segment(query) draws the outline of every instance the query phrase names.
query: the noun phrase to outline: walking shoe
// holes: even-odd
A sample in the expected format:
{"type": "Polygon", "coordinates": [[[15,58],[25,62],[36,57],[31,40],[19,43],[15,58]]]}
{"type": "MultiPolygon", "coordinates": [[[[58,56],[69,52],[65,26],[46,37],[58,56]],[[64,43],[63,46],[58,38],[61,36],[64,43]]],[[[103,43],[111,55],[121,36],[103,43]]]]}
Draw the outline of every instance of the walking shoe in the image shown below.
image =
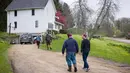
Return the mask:
{"type": "Polygon", "coordinates": [[[87,72],[91,69],[87,68],[83,70],[87,71],[85,72],[87,72]]]}
{"type": "Polygon", "coordinates": [[[68,66],[68,70],[66,71],[72,72],[72,70],[71,66],[68,66]]]}
{"type": "Polygon", "coordinates": [[[74,70],[74,72],[77,72],[77,67],[75,67],[74,70]]]}
{"type": "Polygon", "coordinates": [[[74,66],[74,72],[77,72],[77,65],[76,64],[72,65],[74,66]]]}
{"type": "Polygon", "coordinates": [[[73,71],[69,69],[66,71],[71,72],[73,71]]]}

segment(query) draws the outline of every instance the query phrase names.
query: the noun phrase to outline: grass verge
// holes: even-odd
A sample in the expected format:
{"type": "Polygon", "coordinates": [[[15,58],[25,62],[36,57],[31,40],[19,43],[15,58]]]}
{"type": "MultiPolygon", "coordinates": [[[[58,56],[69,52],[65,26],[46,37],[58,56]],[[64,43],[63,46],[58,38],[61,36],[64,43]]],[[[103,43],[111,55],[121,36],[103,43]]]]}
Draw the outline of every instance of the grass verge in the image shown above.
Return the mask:
{"type": "Polygon", "coordinates": [[[4,37],[8,34],[6,33],[0,32],[0,73],[13,73],[11,69],[11,67],[8,60],[8,53],[7,49],[8,49],[10,45],[8,44],[6,40],[2,39],[7,37],[4,37]]]}
{"type": "Polygon", "coordinates": [[[12,73],[11,67],[8,60],[8,56],[7,53],[8,55],[7,48],[9,48],[9,44],[5,43],[0,43],[0,73],[12,73]]]}

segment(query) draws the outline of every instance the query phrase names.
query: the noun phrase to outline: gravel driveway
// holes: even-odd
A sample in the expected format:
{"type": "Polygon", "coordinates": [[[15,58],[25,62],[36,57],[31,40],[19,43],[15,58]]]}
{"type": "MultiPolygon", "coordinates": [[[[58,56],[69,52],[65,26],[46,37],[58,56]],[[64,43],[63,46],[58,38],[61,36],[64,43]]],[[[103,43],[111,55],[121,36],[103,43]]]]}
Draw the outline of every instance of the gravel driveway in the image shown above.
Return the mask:
{"type": "MultiPolygon", "coordinates": [[[[65,58],[65,56],[62,56],[61,53],[55,52],[46,51],[39,49],[37,49],[36,45],[15,45],[11,47],[9,51],[9,57],[13,64],[14,72],[17,73],[70,73],[68,72],[67,72],[67,68],[65,58]]],[[[97,58],[93,57],[89,57],[88,59],[90,66],[90,71],[88,73],[130,73],[130,67],[120,67],[119,68],[120,64],[117,64],[112,62],[97,58]]],[[[81,55],[77,55],[78,72],[76,73],[87,73],[83,71],[85,70],[82,70],[83,63],[82,60],[81,55]]],[[[74,73],[73,71],[72,73],[74,73]]]]}

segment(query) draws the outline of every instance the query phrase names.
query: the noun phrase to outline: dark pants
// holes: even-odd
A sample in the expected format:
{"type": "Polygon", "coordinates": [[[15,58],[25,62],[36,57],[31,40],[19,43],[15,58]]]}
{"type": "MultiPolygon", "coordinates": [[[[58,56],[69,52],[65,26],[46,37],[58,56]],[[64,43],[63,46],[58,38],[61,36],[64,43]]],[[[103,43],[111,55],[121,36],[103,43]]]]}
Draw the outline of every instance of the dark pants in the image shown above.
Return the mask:
{"type": "Polygon", "coordinates": [[[46,44],[49,45],[51,44],[51,41],[46,41],[46,44]]]}
{"type": "Polygon", "coordinates": [[[87,60],[87,59],[89,52],[84,52],[83,51],[82,56],[84,63],[84,67],[82,68],[89,68],[89,66],[87,60]]]}
{"type": "Polygon", "coordinates": [[[46,41],[47,49],[50,50],[48,49],[52,50],[51,45],[51,41],[47,40],[46,41]]]}
{"type": "Polygon", "coordinates": [[[37,45],[39,49],[40,46],[40,41],[37,41],[37,45]]]}

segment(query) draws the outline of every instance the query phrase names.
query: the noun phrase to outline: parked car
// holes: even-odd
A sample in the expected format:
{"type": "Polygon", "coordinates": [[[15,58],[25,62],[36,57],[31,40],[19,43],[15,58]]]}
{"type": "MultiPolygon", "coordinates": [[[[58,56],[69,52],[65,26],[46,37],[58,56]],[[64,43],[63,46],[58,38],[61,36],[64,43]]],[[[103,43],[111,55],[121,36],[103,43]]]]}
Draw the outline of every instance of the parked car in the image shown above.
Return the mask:
{"type": "Polygon", "coordinates": [[[126,36],[126,39],[130,39],[130,34],[129,32],[126,36]]]}
{"type": "Polygon", "coordinates": [[[11,44],[16,44],[16,41],[15,40],[11,40],[10,43],[11,44]]]}
{"type": "Polygon", "coordinates": [[[92,38],[97,38],[97,39],[102,37],[100,36],[102,35],[93,35],[92,38]]]}
{"type": "Polygon", "coordinates": [[[33,42],[33,38],[32,34],[31,34],[25,33],[27,34],[22,34],[20,37],[20,44],[26,43],[25,44],[29,43],[32,44],[33,42]]]}
{"type": "Polygon", "coordinates": [[[36,39],[37,36],[34,36],[33,39],[33,44],[35,44],[37,42],[36,39]]]}

